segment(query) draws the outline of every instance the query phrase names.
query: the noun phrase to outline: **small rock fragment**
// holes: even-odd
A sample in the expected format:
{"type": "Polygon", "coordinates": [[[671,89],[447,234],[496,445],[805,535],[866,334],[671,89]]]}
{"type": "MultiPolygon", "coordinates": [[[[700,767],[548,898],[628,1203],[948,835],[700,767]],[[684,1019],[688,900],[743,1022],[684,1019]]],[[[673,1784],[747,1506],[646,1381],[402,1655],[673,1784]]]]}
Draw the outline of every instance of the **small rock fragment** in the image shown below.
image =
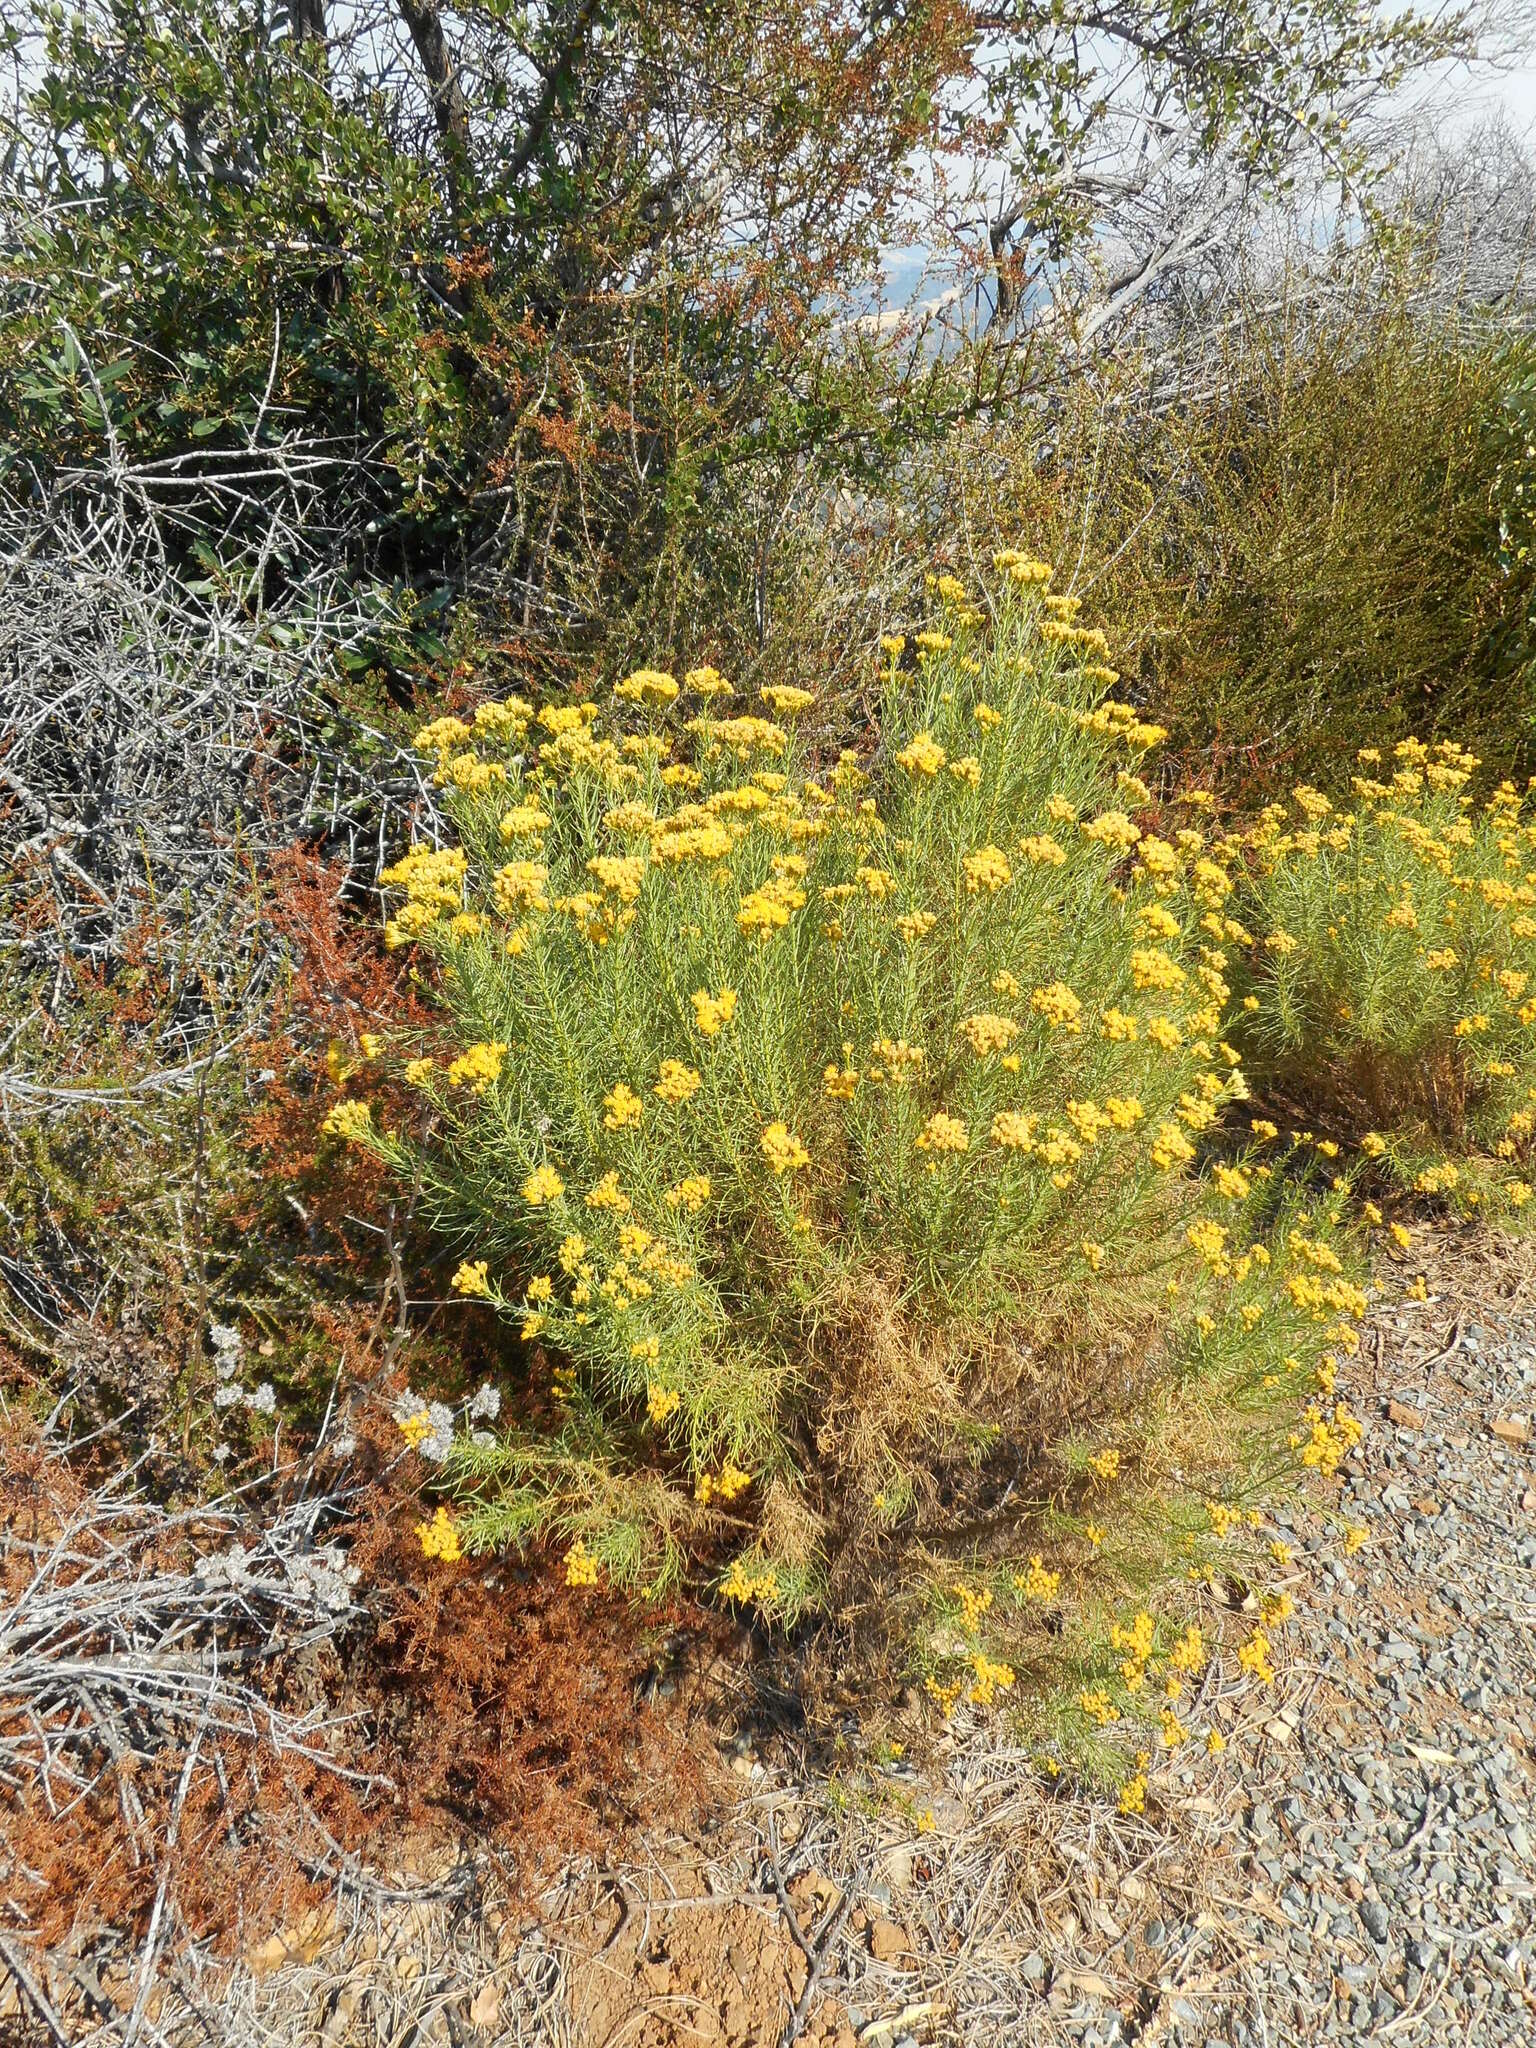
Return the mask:
{"type": "Polygon", "coordinates": [[[869,1944],[871,1953],[877,1960],[888,1961],[910,1952],[910,1939],[905,1929],[893,1921],[885,1918],[877,1918],[869,1924],[869,1944]]]}

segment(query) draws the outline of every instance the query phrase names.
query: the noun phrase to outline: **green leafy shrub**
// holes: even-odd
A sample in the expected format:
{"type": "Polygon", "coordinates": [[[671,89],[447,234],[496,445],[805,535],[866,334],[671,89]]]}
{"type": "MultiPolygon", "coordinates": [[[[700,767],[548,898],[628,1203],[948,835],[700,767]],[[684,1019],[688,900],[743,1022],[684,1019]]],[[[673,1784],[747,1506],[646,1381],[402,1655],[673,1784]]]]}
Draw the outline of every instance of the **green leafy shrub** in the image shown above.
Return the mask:
{"type": "Polygon", "coordinates": [[[1243,909],[1259,936],[1243,1038],[1259,1075],[1364,1135],[1364,1147],[1416,1190],[1474,1208],[1490,1200],[1505,1211],[1524,1207],[1536,1098],[1536,826],[1516,785],[1506,780],[1480,805],[1467,792],[1478,761],[1456,743],[1403,741],[1384,762],[1379,748],[1362,750],[1352,808],[1338,809],[1316,788],[1297,787],[1293,814],[1277,803],[1247,836],[1253,876],[1243,909]],[[1439,1156],[1486,1154],[1480,1169],[1439,1156]]]}
{"type": "Polygon", "coordinates": [[[1503,772],[1530,761],[1536,693],[1521,626],[1530,610],[1531,567],[1507,558],[1493,501],[1496,476],[1507,467],[1504,396],[1528,362],[1528,351],[1475,329],[1419,315],[1389,300],[1387,312],[1284,325],[1274,335],[1247,323],[1216,403],[1194,409],[1169,446],[1192,480],[1176,498],[1162,545],[1167,565],[1192,596],[1162,659],[1157,698],[1175,732],[1232,760],[1256,787],[1272,775],[1319,774],[1341,751],[1421,733],[1471,743],[1503,772]]]}
{"type": "Polygon", "coordinates": [[[423,731],[462,843],[412,846],[385,881],[404,892],[387,937],[424,947],[461,1049],[451,1061],[407,1060],[420,1118],[386,1131],[359,1094],[334,1105],[328,1129],[376,1149],[423,1191],[465,1252],[454,1285],[510,1318],[537,1350],[514,1428],[457,1440],[446,1466],[465,1548],[559,1537],[571,1577],[659,1588],[696,1558],[725,1594],[788,1615],[821,1596],[834,1566],[923,1500],[936,1454],[976,1449],[1012,1425],[1034,1442],[1124,1397],[1151,1364],[1265,1329],[1263,1346],[1363,1311],[1363,1301],[1293,1210],[1284,1259],[1241,1248],[1279,1204],[1283,1178],[1241,1157],[1191,1179],[1200,1138],[1244,1092],[1235,1052],[1222,1041],[1233,841],[1208,834],[1198,796],[1160,834],[1140,766],[1162,734],[1109,692],[1105,639],[1047,591],[1048,568],[1006,552],[985,607],[942,578],[935,626],[885,649],[880,747],[817,776],[793,737],[812,693],[770,686],[766,710],[722,705],[730,687],[712,669],[627,676],[611,707],[491,703],[423,731]]]}
{"type": "MultiPolygon", "coordinates": [[[[1021,530],[1062,566],[1064,583],[1115,622],[1117,662],[1189,766],[1256,804],[1373,741],[1450,736],[1474,747],[1497,773],[1523,774],[1536,765],[1536,672],[1530,655],[1536,564],[1530,536],[1532,350],[1527,342],[1422,310],[1413,280],[1362,256],[1357,273],[1340,277],[1338,311],[1321,315],[1306,288],[1278,319],[1268,303],[1237,315],[1224,353],[1182,369],[1130,355],[1069,380],[1047,400],[968,423],[916,458],[887,513],[862,536],[864,573],[840,578],[849,593],[829,642],[829,662],[892,626],[922,594],[909,563],[938,559],[962,573],[1021,530]],[[891,613],[878,624],[861,608],[866,590],[896,593],[891,613]]],[[[804,543],[781,563],[783,638],[792,647],[810,609],[831,608],[841,558],[824,562],[807,514],[804,543]]],[[[840,551],[860,547],[860,535],[839,525],[829,537],[840,551]]]]}

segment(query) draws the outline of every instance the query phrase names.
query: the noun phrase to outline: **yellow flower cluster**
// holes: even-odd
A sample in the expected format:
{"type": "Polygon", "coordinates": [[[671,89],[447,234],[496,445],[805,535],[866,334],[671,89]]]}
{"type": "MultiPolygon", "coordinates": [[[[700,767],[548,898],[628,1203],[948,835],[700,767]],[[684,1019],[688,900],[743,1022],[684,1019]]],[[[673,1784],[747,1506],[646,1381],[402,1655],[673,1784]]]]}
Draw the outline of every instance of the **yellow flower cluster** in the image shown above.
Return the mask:
{"type": "Polygon", "coordinates": [[[729,1602],[758,1604],[766,1608],[771,1607],[779,1592],[778,1575],[769,1567],[750,1574],[739,1557],[733,1560],[727,1572],[719,1583],[720,1596],[729,1602]]]}
{"type": "Polygon", "coordinates": [[[664,1102],[674,1107],[690,1101],[702,1085],[702,1076],[699,1071],[678,1060],[670,1058],[662,1061],[654,1092],[664,1102]]]}
{"type": "Polygon", "coordinates": [[[500,1076],[508,1049],[505,1043],[498,1041],[486,1041],[471,1046],[449,1064],[446,1074],[451,1087],[468,1087],[475,1095],[483,1094],[500,1076]]]}
{"type": "Polygon", "coordinates": [[[1315,1404],[1306,1410],[1308,1433],[1304,1436],[1293,1434],[1290,1447],[1297,1450],[1302,1466],[1317,1470],[1325,1477],[1332,1477],[1363,1437],[1363,1426],[1344,1401],[1339,1401],[1328,1414],[1315,1404]]]}
{"type": "Polygon", "coordinates": [[[983,1708],[993,1706],[998,1692],[1012,1688],[1016,1679],[1015,1671],[1007,1664],[990,1659],[983,1652],[977,1651],[972,1654],[973,1681],[967,1694],[971,1703],[983,1708]]]}
{"type": "Polygon", "coordinates": [[[1061,1574],[1047,1569],[1040,1554],[1036,1553],[1031,1558],[1027,1571],[1013,1573],[1013,1585],[1027,1599],[1044,1604],[1054,1600],[1059,1593],[1061,1574]]]}
{"type": "MultiPolygon", "coordinates": [[[[683,1488],[704,1507],[736,1504],[754,1535],[718,1590],[788,1615],[815,1601],[830,1529],[791,1511],[807,1457],[841,1459],[843,1429],[820,1431],[828,1359],[856,1349],[867,1302],[889,1301],[901,1344],[954,1362],[957,1418],[986,1378],[964,1370],[1007,1326],[1012,1343],[1046,1340],[1063,1302],[1168,1320],[1173,1348],[1273,1347],[1353,1318],[1358,1289],[1293,1245],[1271,1275],[1250,1237],[1269,1171],[1229,1145],[1228,1108],[1246,1098],[1238,1049],[1224,1042],[1237,947],[1278,975],[1306,959],[1307,921],[1248,912],[1244,864],[1268,875],[1310,858],[1298,844],[1278,860],[1215,827],[1208,805],[1156,795],[1141,758],[1161,735],[1133,707],[1109,700],[1108,644],[1029,556],[1013,554],[986,612],[939,578],[937,624],[886,639],[878,749],[812,773],[790,727],[813,710],[810,691],[769,683],[758,715],[723,716],[730,686],[711,668],[636,667],[600,705],[551,702],[433,724],[422,737],[464,848],[413,847],[389,873],[394,939],[420,942],[463,1052],[406,1069],[424,1096],[413,1134],[377,1134],[364,1103],[330,1113],[483,1229],[522,1298],[504,1298],[481,1257],[463,1259],[456,1284],[546,1343],[559,1414],[520,1481],[486,1480],[475,1504],[477,1540],[526,1531],[530,1496],[549,1500],[548,1526],[583,1528],[621,1584],[664,1589],[685,1573],[683,1488]],[[611,1472],[594,1507],[591,1458],[570,1433],[577,1421],[611,1472]],[[1262,950],[1275,929],[1297,936],[1293,955],[1262,950]],[[1197,1147],[1223,1155],[1196,1181],[1197,1147]]],[[[855,1415],[855,1437],[907,1485],[908,1431],[877,1413],[855,1415]]],[[[1323,859],[1340,818],[1300,799],[1271,836],[1317,832],[1323,859]]],[[[1037,1557],[1013,1579],[1023,1602],[1056,1598],[1058,1576],[1037,1557]]],[[[1491,982],[1455,1015],[1501,1017],[1507,985],[1491,982]]],[[[954,1696],[1007,1690],[989,1661],[954,1696]]],[[[1089,1464],[1105,1488],[1119,1476],[1121,1452],[1106,1447],[1089,1464]]],[[[1332,1226],[1312,1219],[1302,1239],[1325,1244],[1332,1226]]]]}
{"type": "Polygon", "coordinates": [[[679,695],[679,687],[675,678],[668,672],[644,668],[631,673],[615,686],[615,697],[636,703],[662,706],[672,703],[679,695]]]}
{"type": "Polygon", "coordinates": [[[1237,1654],[1239,1666],[1245,1673],[1261,1684],[1273,1684],[1276,1675],[1270,1658],[1271,1646],[1269,1638],[1263,1629],[1255,1629],[1247,1640],[1240,1646],[1237,1654]]]}
{"type": "Polygon", "coordinates": [[[605,1129],[615,1132],[638,1128],[643,1118],[643,1104],[640,1098],[627,1084],[620,1082],[603,1096],[603,1124],[605,1129]]]}
{"type": "Polygon", "coordinates": [[[911,775],[935,776],[944,765],[947,757],[944,748],[936,744],[928,732],[919,732],[895,757],[899,765],[911,775]]]}
{"type": "Polygon", "coordinates": [[[324,1134],[356,1142],[365,1141],[372,1131],[372,1114],[369,1106],[364,1100],[344,1099],[334,1104],[323,1120],[321,1127],[324,1134]]]}
{"type": "Polygon", "coordinates": [[[425,935],[446,916],[458,912],[463,906],[463,886],[467,870],[467,858],[460,848],[435,849],[418,842],[397,862],[380,873],[382,885],[404,891],[406,902],[385,927],[386,944],[393,949],[425,935]]]}
{"type": "Polygon", "coordinates": [[[1133,1693],[1141,1689],[1152,1654],[1155,1634],[1155,1626],[1152,1616],[1144,1610],[1138,1612],[1129,1628],[1113,1625],[1110,1632],[1111,1647],[1125,1654],[1119,1670],[1127,1691],[1133,1693]]]}
{"type": "Polygon", "coordinates": [[[958,1581],[951,1589],[960,1606],[962,1625],[972,1635],[978,1631],[982,1619],[992,1607],[994,1597],[989,1587],[974,1588],[958,1581]]]}
{"type": "Polygon", "coordinates": [[[1065,983],[1059,981],[1033,990],[1030,1007],[1053,1027],[1068,1032],[1075,1033],[1081,1030],[1082,1005],[1080,999],[1065,983]]]}
{"type": "Polygon", "coordinates": [[[416,1523],[414,1530],[425,1557],[447,1563],[457,1562],[463,1555],[459,1532],[447,1508],[439,1505],[430,1521],[416,1523]]]}
{"type": "Polygon", "coordinates": [[[723,988],[715,995],[703,990],[696,991],[691,999],[696,1027],[703,1036],[711,1037],[722,1031],[733,1020],[737,1004],[737,995],[735,989],[723,988]]]}
{"type": "Polygon", "coordinates": [[[524,1180],[521,1191],[523,1200],[531,1207],[538,1207],[561,1200],[564,1194],[564,1184],[559,1174],[549,1165],[540,1165],[524,1180]]]}
{"type": "Polygon", "coordinates": [[[1148,1789],[1148,1780],[1144,1771],[1138,1771],[1123,1784],[1120,1790],[1118,1800],[1119,1811],[1126,1817],[1144,1814],[1148,1789]]]}
{"type": "Polygon", "coordinates": [[[972,894],[996,894],[1012,880],[1012,867],[1003,851],[996,846],[989,844],[963,857],[961,864],[967,890],[972,894]]]}
{"type": "Polygon", "coordinates": [[[1202,1630],[1198,1623],[1191,1623],[1175,1643],[1169,1654],[1168,1661],[1170,1669],[1177,1673],[1193,1677],[1201,1674],[1209,1660],[1202,1630]]]}
{"type": "Polygon", "coordinates": [[[959,1025],[958,1034],[978,1058],[1003,1052],[1018,1035],[1019,1025],[1012,1019],[998,1014],[982,1012],[967,1017],[959,1025]]]}
{"type": "Polygon", "coordinates": [[[763,1129],[760,1140],[761,1150],[772,1172],[777,1176],[802,1168],[810,1163],[810,1155],[798,1136],[789,1130],[784,1121],[776,1120],[763,1129]]]}

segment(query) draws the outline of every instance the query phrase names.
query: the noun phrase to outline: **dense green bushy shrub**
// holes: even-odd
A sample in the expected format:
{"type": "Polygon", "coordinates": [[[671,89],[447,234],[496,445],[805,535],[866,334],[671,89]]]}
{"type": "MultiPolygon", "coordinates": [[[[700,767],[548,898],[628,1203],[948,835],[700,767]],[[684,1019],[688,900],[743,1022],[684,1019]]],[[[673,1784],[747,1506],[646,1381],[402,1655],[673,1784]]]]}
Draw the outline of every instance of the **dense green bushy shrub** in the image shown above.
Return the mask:
{"type": "Polygon", "coordinates": [[[766,708],[720,704],[730,687],[715,671],[638,672],[619,684],[614,706],[493,703],[422,733],[461,834],[457,847],[413,846],[386,879],[405,892],[388,935],[423,947],[461,1050],[447,1063],[397,1052],[421,1108],[412,1124],[382,1129],[363,1095],[336,1104],[328,1127],[374,1148],[425,1191],[465,1254],[454,1284],[511,1319],[541,1359],[509,1431],[459,1440],[448,1466],[459,1519],[428,1538],[453,1550],[559,1536],[573,1574],[657,1587],[699,1559],[726,1594],[787,1614],[817,1597],[840,1554],[906,1514],[939,1452],[983,1444],[1006,1426],[1028,1381],[1037,1433],[1124,1396],[1129,1361],[1234,1345],[1270,1366],[1364,1306],[1273,1169],[1242,1156],[1192,1178],[1199,1145],[1244,1086],[1223,1034],[1233,841],[1208,833],[1196,798],[1161,811],[1137,771],[1162,734],[1109,692],[1104,639],[1047,592],[1045,566],[1004,554],[998,595],[983,605],[943,580],[940,618],[911,644],[886,648],[879,750],[817,777],[794,742],[812,693],[770,687],[766,708]],[[1279,1211],[1287,1220],[1278,1256],[1248,1242],[1279,1211]]]}
{"type": "Polygon", "coordinates": [[[1342,750],[1416,735],[1456,738],[1501,773],[1528,773],[1536,741],[1536,665],[1530,659],[1536,557],[1528,515],[1530,344],[1418,310],[1373,272],[1358,282],[1339,316],[1242,317],[1216,366],[1191,368],[1189,395],[1154,395],[1166,366],[1129,357],[1075,378],[1050,403],[958,429],[943,445],[924,451],[887,522],[807,538],[803,558],[786,565],[785,614],[804,625],[806,590],[830,609],[840,576],[846,597],[831,652],[901,621],[902,605],[921,601],[903,560],[939,558],[964,573],[1022,530],[1062,567],[1064,587],[1083,593],[1114,622],[1116,662],[1192,768],[1257,802],[1301,777],[1322,778],[1342,750]],[[886,626],[872,619],[862,593],[888,591],[886,626]],[[850,577],[844,557],[854,552],[862,572],[850,577]]]}
{"type": "Polygon", "coordinates": [[[1222,399],[1171,437],[1173,459],[1187,459],[1194,478],[1165,544],[1175,573],[1194,594],[1158,680],[1158,700],[1181,735],[1235,761],[1253,787],[1277,772],[1315,774],[1360,745],[1426,734],[1472,745],[1501,771],[1528,765],[1536,732],[1536,679],[1520,631],[1532,603],[1531,565],[1513,565],[1502,550],[1494,484],[1510,460],[1502,405],[1528,359],[1527,349],[1402,313],[1371,322],[1363,337],[1341,327],[1283,335],[1273,347],[1249,330],[1222,399]]]}
{"type": "Polygon", "coordinates": [[[1506,1215],[1526,1208],[1536,1092],[1536,830],[1521,792],[1508,780],[1478,804],[1468,792],[1478,761],[1454,742],[1405,742],[1390,751],[1365,749],[1346,809],[1305,784],[1295,791],[1296,816],[1276,804],[1246,836],[1250,865],[1243,910],[1259,942],[1242,1034],[1255,1074],[1362,1137],[1366,1151],[1419,1193],[1506,1215]]]}

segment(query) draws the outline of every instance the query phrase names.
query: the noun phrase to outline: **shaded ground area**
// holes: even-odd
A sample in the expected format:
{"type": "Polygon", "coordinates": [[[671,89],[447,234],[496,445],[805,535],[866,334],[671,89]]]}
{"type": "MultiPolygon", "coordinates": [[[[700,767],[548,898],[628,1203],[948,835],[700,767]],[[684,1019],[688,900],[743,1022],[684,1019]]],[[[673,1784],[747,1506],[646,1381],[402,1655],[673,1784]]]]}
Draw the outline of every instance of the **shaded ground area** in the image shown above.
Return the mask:
{"type": "MultiPolygon", "coordinates": [[[[571,2043],[578,2048],[776,2048],[787,2039],[909,2048],[921,2043],[1262,2044],[1363,2041],[1523,2044],[1536,2037],[1536,1868],[1530,1835],[1536,1746],[1536,1498],[1529,1416],[1536,1403],[1536,1263],[1528,1248],[1425,1239],[1415,1252],[1429,1279],[1427,1301],[1383,1298],[1341,1386],[1370,1427],[1341,1485],[1320,1486],[1272,1517],[1297,1607],[1273,1687],[1213,1664],[1194,1710],[1228,1734],[1218,1757],[1193,1744],[1155,1762],[1144,1816],[1057,1785],[991,1721],[953,1724],[921,1766],[897,1756],[853,1787],[810,1778],[738,1744],[699,1762],[674,1828],[654,1823],[623,1862],[590,1854],[537,1881],[475,1837],[416,1839],[370,1869],[348,1868],[329,1903],[255,1939],[235,1971],[192,1953],[141,2004],[137,2038],[175,2043],[443,2044],[455,2048],[571,2043]],[[1344,1541],[1349,1523],[1371,1532],[1361,1550],[1344,1541]]],[[[77,1980],[9,1940],[0,2027],[5,2040],[123,2041],[131,1999],[94,2003],[77,1980]]],[[[723,1680],[718,1659],[681,1678],[669,1713],[692,1718],[723,1680]]],[[[658,1747],[648,1805],[667,1815],[671,1765],[658,1747]]]]}

